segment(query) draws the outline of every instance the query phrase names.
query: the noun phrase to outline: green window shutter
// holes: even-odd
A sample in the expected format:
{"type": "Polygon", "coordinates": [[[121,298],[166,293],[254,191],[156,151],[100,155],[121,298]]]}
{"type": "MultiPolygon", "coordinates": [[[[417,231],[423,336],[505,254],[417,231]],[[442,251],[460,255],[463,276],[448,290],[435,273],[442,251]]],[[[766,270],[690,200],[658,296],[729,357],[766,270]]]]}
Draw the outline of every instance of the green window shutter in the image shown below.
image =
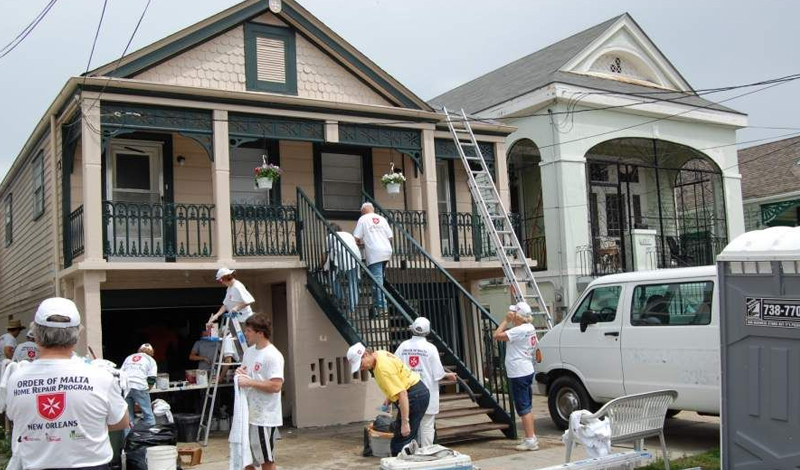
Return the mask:
{"type": "Polygon", "coordinates": [[[247,23],[245,27],[245,56],[246,88],[251,91],[261,91],[297,95],[296,43],[294,31],[288,28],[251,23],[247,23]]]}

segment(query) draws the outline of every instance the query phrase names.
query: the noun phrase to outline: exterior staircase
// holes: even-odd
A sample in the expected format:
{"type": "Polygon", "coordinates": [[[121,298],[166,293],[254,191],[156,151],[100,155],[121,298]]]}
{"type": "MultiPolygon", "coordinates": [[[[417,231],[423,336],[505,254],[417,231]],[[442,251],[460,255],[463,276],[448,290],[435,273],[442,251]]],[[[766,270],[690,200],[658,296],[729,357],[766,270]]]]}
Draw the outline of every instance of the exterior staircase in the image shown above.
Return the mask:
{"type": "Polygon", "coordinates": [[[502,345],[491,338],[497,324],[490,315],[451,275],[434,260],[412,236],[385,211],[376,205],[376,210],[387,218],[393,230],[395,255],[387,267],[385,283],[379,287],[374,278],[360,259],[352,258],[360,279],[355,286],[355,302],[350,303],[347,279],[334,279],[330,272],[322,269],[331,244],[349,254],[341,240],[310,199],[298,187],[298,244],[301,257],[308,271],[307,288],[338,331],[350,345],[360,342],[371,348],[394,352],[401,342],[411,337],[408,328],[416,317],[424,316],[431,321],[432,330],[427,339],[439,349],[444,365],[460,377],[456,382],[440,382],[441,411],[437,418],[437,441],[450,441],[492,437],[487,431],[501,431],[507,438],[517,438],[512,400],[507,391],[502,345]],[[387,299],[388,313],[371,318],[373,288],[380,290],[387,299]]]}

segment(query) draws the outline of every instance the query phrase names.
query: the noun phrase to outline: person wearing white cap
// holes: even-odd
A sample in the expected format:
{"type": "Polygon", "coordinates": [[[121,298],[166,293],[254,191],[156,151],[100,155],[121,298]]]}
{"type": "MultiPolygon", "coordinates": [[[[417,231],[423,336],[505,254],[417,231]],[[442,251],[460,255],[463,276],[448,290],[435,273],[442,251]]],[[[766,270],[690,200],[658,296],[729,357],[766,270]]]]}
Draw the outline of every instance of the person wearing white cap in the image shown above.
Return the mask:
{"type": "Polygon", "coordinates": [[[439,352],[436,346],[427,341],[426,337],[430,332],[430,321],[423,317],[418,317],[410,327],[413,337],[401,343],[395,353],[411,370],[419,374],[423,382],[429,390],[430,397],[428,406],[421,421],[419,435],[419,445],[423,447],[433,444],[435,432],[435,418],[439,411],[439,388],[438,381],[444,379],[453,380],[457,379],[457,374],[446,372],[442,365],[439,352]]]}
{"type": "Polygon", "coordinates": [[[506,371],[509,381],[509,387],[512,393],[515,408],[522,421],[525,434],[525,438],[515,449],[521,451],[529,451],[538,450],[538,439],[535,435],[534,422],[534,416],[532,412],[532,385],[534,370],[532,352],[537,342],[537,338],[535,328],[532,324],[532,312],[530,306],[524,302],[520,302],[515,305],[511,305],[506,316],[494,333],[495,340],[509,343],[506,348],[505,363],[506,371]],[[511,328],[505,329],[512,324],[511,328]]]}
{"type": "Polygon", "coordinates": [[[430,396],[428,389],[421,379],[420,375],[410,369],[396,356],[386,351],[381,350],[375,351],[365,348],[363,344],[357,343],[348,349],[347,357],[352,375],[361,370],[372,370],[376,382],[387,399],[399,409],[390,446],[392,456],[399,454],[403,447],[418,438],[419,428],[423,417],[428,407],[430,396]]]}
{"type": "Polygon", "coordinates": [[[253,312],[251,306],[255,301],[254,297],[251,295],[242,282],[235,278],[235,271],[227,268],[220,268],[217,272],[215,278],[219,282],[227,287],[226,294],[221,307],[208,319],[207,326],[209,326],[217,320],[226,311],[232,314],[238,313],[239,321],[244,322],[253,312]]]}
{"type": "Polygon", "coordinates": [[[39,355],[39,349],[35,342],[34,329],[34,322],[30,322],[28,330],[26,334],[26,341],[18,345],[14,351],[12,361],[17,362],[26,361],[31,362],[37,359],[39,355]]]}
{"type": "Polygon", "coordinates": [[[129,428],[127,406],[117,380],[108,370],[70,359],[80,332],[80,315],[73,301],[62,298],[48,298],[41,303],[36,312],[34,334],[40,350],[40,358],[14,373],[7,383],[7,416],[14,423],[12,441],[14,457],[20,459],[20,468],[27,470],[79,468],[107,469],[113,455],[108,432],[129,428]]]}
{"type": "Polygon", "coordinates": [[[383,291],[378,287],[384,284],[385,268],[393,253],[391,241],[393,233],[386,219],[380,215],[375,213],[373,204],[366,202],[361,207],[361,215],[354,230],[353,235],[357,243],[364,246],[367,267],[376,280],[378,285],[373,285],[372,293],[373,297],[374,312],[373,316],[385,311],[387,306],[383,291]]]}
{"type": "Polygon", "coordinates": [[[144,343],[139,348],[137,353],[128,356],[124,361],[122,365],[121,370],[127,374],[130,391],[125,399],[128,405],[129,415],[129,419],[133,423],[135,417],[134,412],[135,404],[138,404],[142,412],[142,417],[141,422],[151,426],[156,424],[155,417],[152,409],[152,405],[149,390],[155,383],[157,372],[157,362],[153,359],[154,349],[149,343],[144,343]]]}

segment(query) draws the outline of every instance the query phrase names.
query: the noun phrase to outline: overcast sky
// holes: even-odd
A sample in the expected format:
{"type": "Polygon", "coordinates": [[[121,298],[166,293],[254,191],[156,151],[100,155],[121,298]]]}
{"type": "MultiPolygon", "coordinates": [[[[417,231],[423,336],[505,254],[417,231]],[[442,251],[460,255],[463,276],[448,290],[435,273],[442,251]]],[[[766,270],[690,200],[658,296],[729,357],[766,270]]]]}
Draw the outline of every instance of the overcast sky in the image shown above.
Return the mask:
{"type": "MultiPolygon", "coordinates": [[[[800,13],[800,2],[792,0],[602,0],[307,0],[300,0],[305,7],[423,99],[428,99],[482,74],[624,12],[629,12],[696,90],[753,82],[800,72],[800,29],[795,25],[800,13]]],[[[44,112],[69,77],[85,71],[103,0],[59,0],[41,23],[18,48],[0,60],[0,175],[4,175],[44,112]]],[[[153,0],[130,50],[132,51],[237,3],[233,0],[153,0]]],[[[800,80],[724,103],[728,106],[749,114],[750,125],[800,128],[796,107],[800,100],[800,80]]],[[[91,68],[118,59],[147,0],[110,0],[91,68]]],[[[6,0],[0,3],[0,48],[13,39],[48,2],[44,0],[6,0]]],[[[793,130],[747,129],[738,133],[738,141],[780,136],[793,130]]],[[[709,95],[708,99],[724,99],[726,95],[709,95]]]]}

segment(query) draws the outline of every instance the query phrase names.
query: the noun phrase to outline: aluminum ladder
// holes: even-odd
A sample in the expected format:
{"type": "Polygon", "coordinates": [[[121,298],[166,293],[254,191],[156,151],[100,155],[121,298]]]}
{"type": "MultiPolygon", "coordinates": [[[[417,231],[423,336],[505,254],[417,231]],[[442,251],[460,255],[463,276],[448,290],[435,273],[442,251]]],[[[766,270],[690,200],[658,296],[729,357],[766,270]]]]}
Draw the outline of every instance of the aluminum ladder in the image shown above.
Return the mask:
{"type": "Polygon", "coordinates": [[[468,186],[495,251],[516,302],[526,301],[532,308],[534,317],[534,325],[539,336],[553,328],[553,321],[529,266],[508,215],[471,127],[469,119],[463,109],[460,114],[449,112],[445,106],[444,111],[449,129],[468,178],[468,186]],[[472,149],[471,155],[466,154],[472,149]]]}
{"type": "MultiPolygon", "coordinates": [[[[217,343],[214,355],[214,362],[211,370],[215,370],[215,375],[209,378],[209,384],[206,390],[198,433],[196,441],[201,443],[204,447],[208,445],[208,440],[214,413],[218,388],[221,378],[221,371],[223,367],[240,366],[241,362],[224,363],[224,343],[226,334],[220,333],[220,337],[217,343]]],[[[228,325],[224,332],[231,332],[234,344],[240,361],[243,357],[244,350],[247,348],[247,343],[242,330],[240,321],[235,314],[226,313],[223,318],[227,320],[228,325]]]]}

